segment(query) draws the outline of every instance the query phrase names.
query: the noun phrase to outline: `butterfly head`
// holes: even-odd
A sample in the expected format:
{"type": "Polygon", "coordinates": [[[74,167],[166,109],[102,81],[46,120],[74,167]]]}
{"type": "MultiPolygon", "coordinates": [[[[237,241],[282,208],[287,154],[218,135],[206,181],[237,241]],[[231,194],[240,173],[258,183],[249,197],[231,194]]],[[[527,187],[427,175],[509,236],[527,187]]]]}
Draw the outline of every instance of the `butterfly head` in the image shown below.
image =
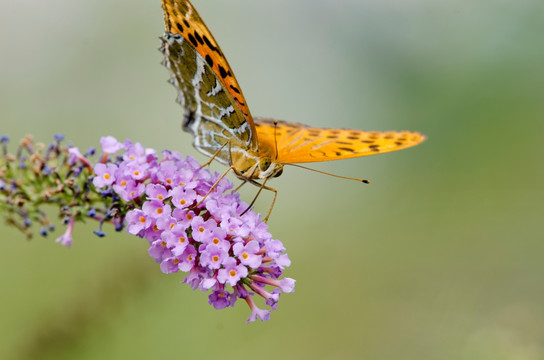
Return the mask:
{"type": "Polygon", "coordinates": [[[283,165],[275,161],[269,157],[264,157],[260,158],[259,157],[258,168],[256,172],[257,178],[262,179],[266,179],[272,177],[278,177],[282,174],[283,170],[283,165]]]}
{"type": "Polygon", "coordinates": [[[242,179],[261,180],[267,179],[273,177],[277,177],[281,175],[283,170],[283,164],[275,161],[272,157],[266,156],[251,155],[247,153],[237,158],[233,156],[233,161],[232,165],[237,176],[242,179]]]}

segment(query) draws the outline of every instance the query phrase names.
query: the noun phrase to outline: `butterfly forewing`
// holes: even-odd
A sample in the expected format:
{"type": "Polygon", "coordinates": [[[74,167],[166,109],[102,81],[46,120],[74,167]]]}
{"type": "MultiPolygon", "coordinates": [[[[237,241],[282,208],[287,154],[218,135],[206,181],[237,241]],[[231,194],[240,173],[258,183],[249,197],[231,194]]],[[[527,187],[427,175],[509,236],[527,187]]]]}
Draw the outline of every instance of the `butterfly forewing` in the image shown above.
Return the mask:
{"type": "Polygon", "coordinates": [[[422,134],[406,131],[398,132],[394,131],[386,132],[340,129],[312,128],[299,124],[277,121],[275,126],[274,120],[257,118],[255,120],[259,142],[263,144],[263,148],[273,148],[277,145],[278,152],[277,161],[281,163],[302,163],[335,160],[364,156],[399,150],[416,145],[426,139],[422,134]]]}
{"type": "Polygon", "coordinates": [[[217,43],[209,30],[191,3],[186,0],[162,0],[162,4],[164,12],[166,31],[173,34],[177,34],[185,38],[202,57],[217,75],[248,122],[253,132],[255,131],[251,115],[241,89],[226,59],[217,43]]]}

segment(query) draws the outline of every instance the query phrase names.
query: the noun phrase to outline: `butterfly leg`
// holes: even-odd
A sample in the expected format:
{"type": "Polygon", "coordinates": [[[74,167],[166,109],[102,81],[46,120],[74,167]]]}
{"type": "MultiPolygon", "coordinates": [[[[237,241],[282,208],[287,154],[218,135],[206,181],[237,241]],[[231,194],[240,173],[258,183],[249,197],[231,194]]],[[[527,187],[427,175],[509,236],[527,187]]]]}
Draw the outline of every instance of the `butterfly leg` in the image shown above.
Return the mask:
{"type": "MultiPolygon", "coordinates": [[[[267,177],[263,182],[262,184],[259,183],[251,179],[245,180],[256,186],[259,186],[259,189],[257,193],[252,201],[248,207],[241,215],[245,214],[254,204],[259,195],[263,189],[269,190],[274,192],[274,196],[269,210],[267,215],[264,220],[266,224],[270,216],[276,200],[277,194],[277,190],[273,188],[266,186],[265,185],[268,179],[267,177]]],[[[244,183],[242,185],[246,183],[244,181],[244,183]]]]}
{"type": "Polygon", "coordinates": [[[207,197],[216,187],[219,183],[230,171],[234,169],[232,165],[231,167],[230,167],[226,170],[212,186],[209,190],[199,202],[195,205],[191,206],[191,209],[193,209],[197,207],[203,203],[203,202],[207,197]]]}
{"type": "Polygon", "coordinates": [[[230,141],[228,141],[219,148],[210,158],[207,162],[201,165],[200,169],[201,169],[209,165],[214,159],[223,149],[228,143],[229,145],[229,150],[230,148],[230,141]]]}
{"type": "Polygon", "coordinates": [[[238,192],[238,191],[241,187],[247,183],[247,180],[243,180],[239,186],[234,190],[234,192],[238,192]]]}

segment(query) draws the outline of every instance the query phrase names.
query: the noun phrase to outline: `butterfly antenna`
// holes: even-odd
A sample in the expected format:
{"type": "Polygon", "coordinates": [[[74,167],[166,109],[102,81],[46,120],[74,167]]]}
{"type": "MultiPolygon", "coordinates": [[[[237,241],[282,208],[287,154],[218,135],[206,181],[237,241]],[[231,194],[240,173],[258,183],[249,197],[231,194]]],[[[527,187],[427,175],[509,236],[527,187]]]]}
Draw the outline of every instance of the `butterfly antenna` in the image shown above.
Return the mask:
{"type": "Polygon", "coordinates": [[[326,175],[328,175],[334,177],[348,180],[352,180],[368,184],[370,183],[370,181],[365,179],[354,178],[337,175],[321,171],[307,167],[296,164],[284,164],[287,165],[293,166],[312,171],[326,175]]]}
{"type": "Polygon", "coordinates": [[[277,127],[278,121],[276,120],[274,120],[274,134],[275,152],[275,157],[274,161],[276,161],[278,157],[277,137],[277,127]]]}

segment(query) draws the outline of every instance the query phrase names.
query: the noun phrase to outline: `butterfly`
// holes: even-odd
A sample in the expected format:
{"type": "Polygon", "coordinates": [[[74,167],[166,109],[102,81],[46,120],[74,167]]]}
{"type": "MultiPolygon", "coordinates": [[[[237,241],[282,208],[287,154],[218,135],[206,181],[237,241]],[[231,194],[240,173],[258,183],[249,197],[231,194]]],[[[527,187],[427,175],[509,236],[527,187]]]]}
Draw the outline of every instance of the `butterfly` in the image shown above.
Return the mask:
{"type": "Polygon", "coordinates": [[[386,132],[319,128],[265,118],[252,117],[241,89],[221,49],[194,7],[188,0],[162,0],[166,28],[160,49],[164,56],[163,65],[171,72],[169,81],[178,91],[177,100],[185,110],[183,129],[194,136],[193,146],[201,152],[230,167],[223,175],[232,170],[241,180],[260,186],[258,195],[263,188],[274,191],[272,206],[265,221],[269,218],[277,193],[275,189],[265,186],[266,180],[281,175],[284,165],[343,159],[371,155],[404,149],[422,142],[426,137],[418,132],[398,131],[386,132]]]}

